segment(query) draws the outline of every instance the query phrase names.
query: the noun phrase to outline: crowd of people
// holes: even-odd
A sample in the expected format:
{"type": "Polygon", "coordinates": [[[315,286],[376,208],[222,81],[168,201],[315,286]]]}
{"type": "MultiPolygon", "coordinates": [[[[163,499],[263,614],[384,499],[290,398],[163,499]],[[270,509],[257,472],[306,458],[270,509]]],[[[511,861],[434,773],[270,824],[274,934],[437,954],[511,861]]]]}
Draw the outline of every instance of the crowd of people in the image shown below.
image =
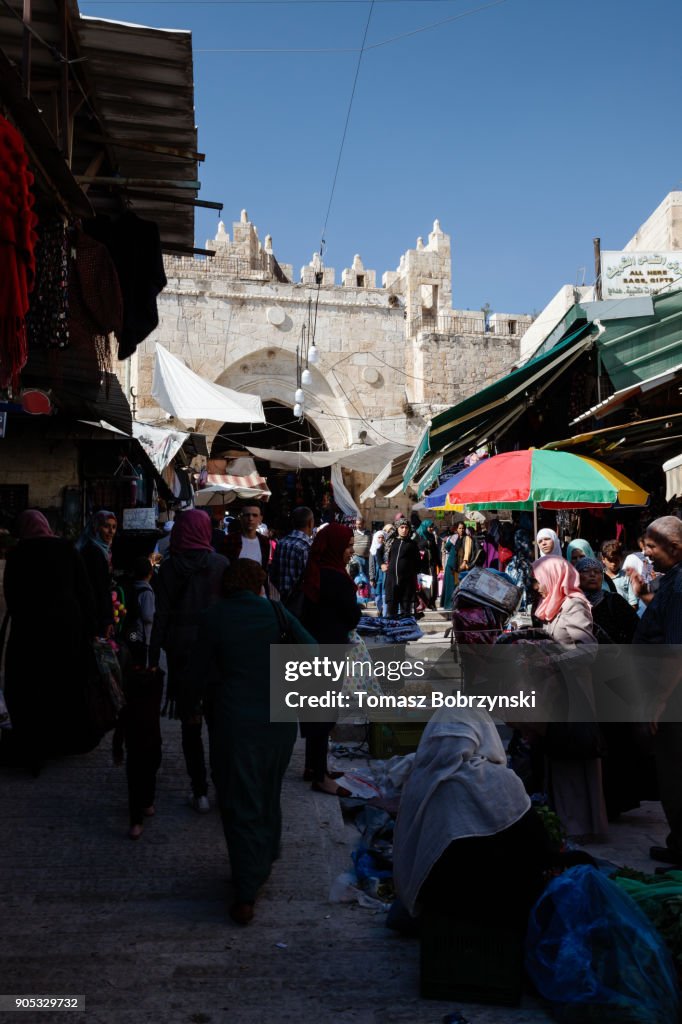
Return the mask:
{"type": "MultiPolygon", "coordinates": [[[[214,786],[231,865],[234,897],[229,914],[241,925],[252,921],[257,895],[279,853],[281,834],[280,790],[297,732],[291,724],[270,722],[270,645],[286,641],[309,645],[348,642],[362,614],[356,578],[361,574],[371,581],[378,614],[410,617],[419,605],[451,609],[458,585],[473,568],[491,566],[518,585],[536,627],[570,653],[601,643],[677,644],[682,642],[682,521],[668,515],[649,524],[639,551],[627,556],[617,540],[602,543],[598,558],[587,540],[574,538],[564,553],[557,532],[544,528],[537,533],[535,558],[529,532],[517,525],[507,547],[461,522],[439,537],[433,521],[399,517],[372,533],[359,515],[353,526],[332,522],[316,529],[311,509],[296,508],[289,533],[274,544],[257,503],[245,503],[231,531],[217,530],[204,509],[184,510],[164,532],[154,552],[135,561],[126,599],[128,614],[122,620],[112,583],[112,547],[118,525],[111,510],[95,512],[76,546],[55,535],[46,518],[34,509],[18,517],[18,544],[8,553],[4,585],[10,624],[5,663],[5,694],[13,728],[3,734],[4,759],[37,775],[49,757],[92,749],[92,738],[74,737],[74,703],[87,686],[95,637],[111,641],[118,648],[127,703],[113,738],[113,758],[127,765],[130,839],[139,839],[155,810],[155,784],[161,760],[160,705],[179,721],[192,808],[201,813],[209,811],[209,774],[214,786]],[[56,690],[55,675],[70,680],[69,688],[56,690]],[[208,727],[209,757],[204,748],[204,722],[208,727]]],[[[506,768],[506,756],[491,720],[481,717],[429,724],[404,796],[396,832],[396,881],[409,910],[443,895],[443,877],[463,876],[452,867],[489,863],[489,836],[502,837],[495,848],[516,863],[520,850],[538,834],[522,782],[506,768]]],[[[545,778],[552,804],[571,836],[598,837],[607,833],[608,819],[638,803],[641,781],[632,770],[634,740],[615,725],[604,729],[609,757],[597,750],[570,759],[558,750],[545,750],[545,778]]],[[[660,797],[671,830],[665,846],[650,853],[665,864],[682,865],[682,718],[654,723],[654,748],[660,797]]],[[[305,778],[315,791],[333,796],[349,795],[327,763],[331,722],[304,724],[305,778]]],[[[589,692],[589,661],[576,658],[571,685],[589,692]]],[[[679,663],[672,673],[668,704],[678,702],[679,663]]],[[[535,892],[536,872],[529,869],[525,895],[535,892]]]]}

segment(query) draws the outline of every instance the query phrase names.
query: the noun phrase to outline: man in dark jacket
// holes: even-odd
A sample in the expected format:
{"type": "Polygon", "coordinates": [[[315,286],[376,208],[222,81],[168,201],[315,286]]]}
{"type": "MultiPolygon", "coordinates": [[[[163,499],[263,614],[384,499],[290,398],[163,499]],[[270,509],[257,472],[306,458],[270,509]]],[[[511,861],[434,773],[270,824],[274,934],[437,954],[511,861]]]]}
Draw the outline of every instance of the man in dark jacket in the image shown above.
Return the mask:
{"type": "Polygon", "coordinates": [[[409,616],[413,614],[416,592],[419,561],[419,550],[416,542],[410,538],[411,528],[408,519],[400,519],[397,523],[397,538],[392,544],[387,567],[385,583],[388,616],[392,618],[409,616]]]}

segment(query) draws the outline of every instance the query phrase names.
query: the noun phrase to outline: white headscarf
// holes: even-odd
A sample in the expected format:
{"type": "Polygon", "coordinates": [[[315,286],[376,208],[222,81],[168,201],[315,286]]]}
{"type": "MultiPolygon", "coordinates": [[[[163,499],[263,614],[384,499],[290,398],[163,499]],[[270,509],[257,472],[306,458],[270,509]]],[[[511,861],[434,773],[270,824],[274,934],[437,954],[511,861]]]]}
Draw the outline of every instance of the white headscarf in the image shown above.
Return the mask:
{"type": "Polygon", "coordinates": [[[507,767],[505,751],[493,721],[484,711],[442,709],[429,721],[419,746],[412,771],[403,790],[394,836],[393,866],[396,891],[409,912],[414,915],[418,909],[419,892],[434,865],[454,840],[475,836],[482,837],[497,834],[517,822],[530,809],[530,800],[519,777],[507,767]]]}
{"type": "Polygon", "coordinates": [[[384,542],[384,530],[379,530],[374,533],[371,544],[370,549],[370,555],[376,556],[379,548],[384,542]],[[378,539],[381,538],[381,541],[378,539]]]}
{"type": "Polygon", "coordinates": [[[543,539],[549,538],[553,540],[553,549],[546,554],[540,552],[539,557],[546,557],[553,556],[562,557],[561,545],[558,536],[554,530],[547,528],[543,528],[539,530],[536,539],[536,543],[543,539]]]}

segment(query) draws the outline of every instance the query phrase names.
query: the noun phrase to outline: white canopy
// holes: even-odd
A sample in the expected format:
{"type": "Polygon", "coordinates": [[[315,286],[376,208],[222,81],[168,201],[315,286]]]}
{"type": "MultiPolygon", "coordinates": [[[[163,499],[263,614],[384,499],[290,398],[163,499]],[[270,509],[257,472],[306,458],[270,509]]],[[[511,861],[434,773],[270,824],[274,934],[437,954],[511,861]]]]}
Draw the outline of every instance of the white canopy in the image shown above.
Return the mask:
{"type": "Polygon", "coordinates": [[[386,442],[378,445],[365,445],[361,447],[333,451],[311,452],[303,452],[262,449],[248,446],[248,450],[258,459],[266,460],[274,467],[294,470],[324,468],[334,465],[364,473],[378,473],[393,459],[412,450],[409,446],[394,442],[386,442]]]}
{"type": "Polygon", "coordinates": [[[172,460],[189,436],[189,433],[184,432],[133,421],[133,435],[145,451],[160,474],[172,460]]]}
{"type": "Polygon", "coordinates": [[[206,381],[188,368],[183,362],[157,342],[152,389],[152,396],[162,409],[184,422],[202,419],[239,423],[266,423],[260,397],[243,393],[206,381]]]}
{"type": "Polygon", "coordinates": [[[670,501],[677,496],[682,494],[682,454],[665,462],[662,467],[666,477],[666,501],[670,501]]]}

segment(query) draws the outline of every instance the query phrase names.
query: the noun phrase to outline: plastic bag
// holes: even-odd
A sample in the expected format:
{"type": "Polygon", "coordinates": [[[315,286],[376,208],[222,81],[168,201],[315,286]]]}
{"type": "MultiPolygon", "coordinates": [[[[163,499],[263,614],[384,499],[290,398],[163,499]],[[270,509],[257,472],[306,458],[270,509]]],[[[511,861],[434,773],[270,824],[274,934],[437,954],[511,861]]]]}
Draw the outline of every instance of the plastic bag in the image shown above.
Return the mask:
{"type": "Polygon", "coordinates": [[[541,995],[552,1003],[554,1016],[565,1024],[671,1024],[679,1019],[679,998],[673,961],[661,938],[632,900],[614,883],[590,866],[578,866],[568,870],[549,884],[531,912],[526,944],[526,969],[541,995]]]}
{"type": "Polygon", "coordinates": [[[122,685],[122,673],[116,653],[108,641],[96,639],[93,644],[94,670],[87,689],[88,715],[90,726],[104,733],[114,728],[119,714],[125,703],[122,685]]]}

